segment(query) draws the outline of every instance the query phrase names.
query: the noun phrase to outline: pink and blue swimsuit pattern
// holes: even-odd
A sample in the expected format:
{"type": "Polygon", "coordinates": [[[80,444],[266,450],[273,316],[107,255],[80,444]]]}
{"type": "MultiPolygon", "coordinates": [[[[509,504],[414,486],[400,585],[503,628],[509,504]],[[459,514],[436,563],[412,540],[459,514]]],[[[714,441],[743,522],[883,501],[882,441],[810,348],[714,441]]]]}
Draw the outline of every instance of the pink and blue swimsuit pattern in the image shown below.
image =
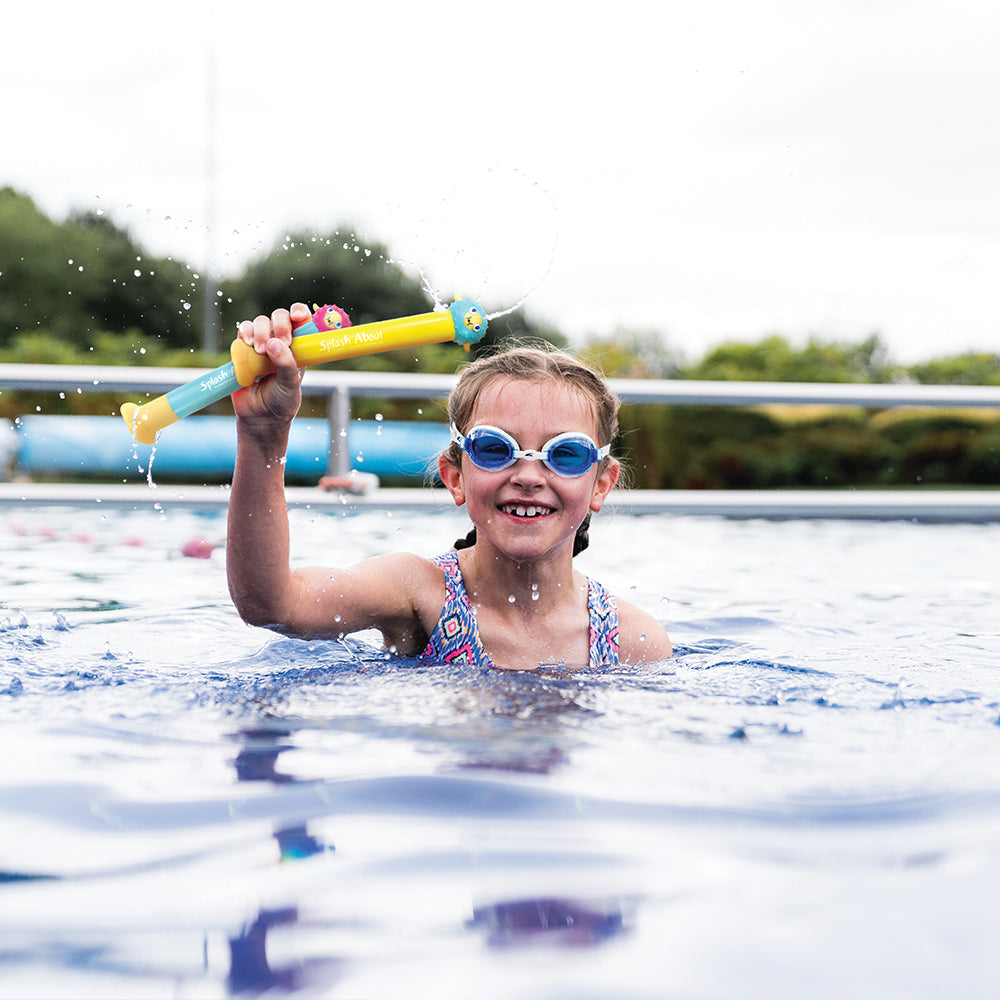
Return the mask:
{"type": "MultiPolygon", "coordinates": [[[[441,615],[422,658],[436,662],[467,664],[489,667],[493,665],[483,646],[474,612],[464,586],[456,551],[432,559],[445,573],[446,599],[441,615]]],[[[619,623],[617,606],[613,597],[600,583],[588,577],[588,602],[590,629],[590,667],[619,665],[619,623]]]]}

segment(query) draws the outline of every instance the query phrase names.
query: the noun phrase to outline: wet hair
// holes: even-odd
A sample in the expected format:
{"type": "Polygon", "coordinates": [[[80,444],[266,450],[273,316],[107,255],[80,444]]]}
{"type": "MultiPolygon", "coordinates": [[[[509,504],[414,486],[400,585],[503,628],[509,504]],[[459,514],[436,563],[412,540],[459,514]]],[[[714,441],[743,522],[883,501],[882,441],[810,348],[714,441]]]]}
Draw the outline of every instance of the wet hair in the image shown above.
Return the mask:
{"type": "MultiPolygon", "coordinates": [[[[466,434],[480,393],[497,380],[512,379],[535,383],[550,381],[558,386],[571,388],[581,393],[591,405],[597,426],[598,446],[612,442],[618,432],[618,415],[621,402],[609,389],[602,375],[569,353],[549,347],[516,346],[477,359],[465,367],[448,399],[448,419],[462,432],[466,434]]],[[[588,546],[591,517],[589,512],[577,531],[573,551],[574,557],[588,546]]],[[[454,441],[444,453],[447,460],[457,467],[461,466],[461,449],[454,441]]],[[[456,550],[475,545],[477,530],[473,527],[466,537],[455,542],[456,550]]],[[[610,463],[610,457],[601,460],[598,471],[603,471],[610,463]]]]}

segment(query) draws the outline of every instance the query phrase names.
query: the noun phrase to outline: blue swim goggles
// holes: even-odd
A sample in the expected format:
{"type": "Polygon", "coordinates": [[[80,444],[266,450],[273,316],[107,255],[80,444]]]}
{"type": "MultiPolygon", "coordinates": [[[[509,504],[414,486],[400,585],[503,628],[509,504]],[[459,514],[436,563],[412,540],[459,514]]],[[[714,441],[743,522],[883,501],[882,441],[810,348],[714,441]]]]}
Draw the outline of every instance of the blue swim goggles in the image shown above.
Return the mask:
{"type": "Polygon", "coordinates": [[[544,444],[541,451],[522,450],[515,439],[502,429],[487,425],[476,426],[465,437],[451,423],[451,440],[459,446],[476,466],[487,471],[499,471],[511,466],[519,459],[541,461],[553,472],[564,477],[575,478],[583,475],[595,464],[610,454],[611,444],[598,448],[589,436],[580,432],[568,432],[557,435],[544,444]]]}

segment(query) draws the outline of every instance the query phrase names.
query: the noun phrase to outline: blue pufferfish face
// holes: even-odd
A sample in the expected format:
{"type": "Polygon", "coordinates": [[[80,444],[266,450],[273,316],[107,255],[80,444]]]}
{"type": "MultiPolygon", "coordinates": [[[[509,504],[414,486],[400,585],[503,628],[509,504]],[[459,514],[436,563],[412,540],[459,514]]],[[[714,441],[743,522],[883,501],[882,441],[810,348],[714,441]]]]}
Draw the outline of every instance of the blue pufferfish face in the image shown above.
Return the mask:
{"type": "Polygon", "coordinates": [[[473,306],[465,313],[463,318],[464,324],[469,331],[476,333],[480,332],[482,325],[482,318],[478,308],[473,306]]]}

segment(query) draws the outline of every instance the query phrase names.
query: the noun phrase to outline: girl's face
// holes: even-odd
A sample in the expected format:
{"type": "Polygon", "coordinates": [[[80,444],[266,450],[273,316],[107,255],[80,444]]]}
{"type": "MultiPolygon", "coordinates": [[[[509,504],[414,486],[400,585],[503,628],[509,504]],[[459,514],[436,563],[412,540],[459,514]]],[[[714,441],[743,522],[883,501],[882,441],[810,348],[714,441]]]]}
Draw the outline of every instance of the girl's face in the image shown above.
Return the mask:
{"type": "MultiPolygon", "coordinates": [[[[582,476],[570,479],[552,472],[540,461],[520,459],[506,469],[491,471],[480,469],[463,453],[459,470],[444,458],[440,464],[442,478],[457,504],[465,503],[478,535],[515,560],[539,559],[568,543],[571,552],[574,535],[589,511],[598,511],[618,478],[619,464],[613,459],[602,472],[598,463],[582,476]]],[[[520,449],[540,450],[555,435],[571,431],[584,432],[600,447],[608,442],[598,440],[597,422],[590,401],[580,390],[553,382],[534,382],[505,378],[488,383],[478,395],[469,425],[458,429],[465,434],[478,425],[489,425],[503,429],[517,441],[520,449]]]]}

